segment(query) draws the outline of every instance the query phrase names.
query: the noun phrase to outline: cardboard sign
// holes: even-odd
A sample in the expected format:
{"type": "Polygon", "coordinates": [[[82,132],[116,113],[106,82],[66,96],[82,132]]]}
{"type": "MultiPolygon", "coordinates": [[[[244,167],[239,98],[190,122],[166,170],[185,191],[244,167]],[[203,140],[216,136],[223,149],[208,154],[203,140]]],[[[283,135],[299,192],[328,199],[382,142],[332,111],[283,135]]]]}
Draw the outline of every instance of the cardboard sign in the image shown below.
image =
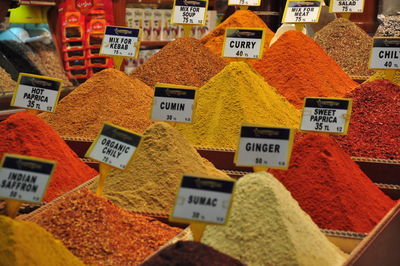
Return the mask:
{"type": "Polygon", "coordinates": [[[100,55],[114,56],[118,56],[132,58],[137,58],[140,46],[141,30],[136,28],[121,27],[113,26],[106,26],[105,34],[101,46],[100,55]]]}
{"type": "Polygon", "coordinates": [[[318,0],[310,1],[297,1],[289,0],[287,1],[282,21],[282,23],[290,24],[294,24],[301,23],[299,24],[312,23],[317,23],[319,19],[320,14],[322,7],[322,2],[318,0]]]}
{"type": "Polygon", "coordinates": [[[394,70],[400,69],[400,37],[373,37],[373,46],[370,57],[369,65],[369,69],[394,70]]]}
{"type": "Polygon", "coordinates": [[[244,125],[241,128],[239,143],[235,155],[235,164],[239,166],[261,166],[271,168],[288,169],[294,137],[294,130],[287,128],[263,127],[258,126],[244,125]]]}
{"type": "Polygon", "coordinates": [[[256,29],[234,28],[228,28],[225,32],[225,36],[223,50],[223,57],[236,58],[262,58],[263,51],[265,38],[265,29],[256,29]]]}
{"type": "Polygon", "coordinates": [[[136,150],[139,145],[142,136],[135,133],[129,130],[109,123],[105,123],[102,129],[88,150],[85,156],[93,159],[102,163],[104,163],[119,169],[125,169],[135,153],[136,150]]]}
{"type": "Polygon", "coordinates": [[[47,189],[47,187],[55,169],[56,162],[39,158],[10,154],[4,154],[0,167],[0,198],[8,200],[17,200],[22,202],[35,203],[40,203],[47,189]]]}
{"type": "Polygon", "coordinates": [[[300,129],[304,131],[309,131],[330,133],[343,134],[347,133],[350,117],[352,105],[352,99],[324,98],[312,98],[306,97],[304,105],[303,110],[300,129]]]}
{"type": "Polygon", "coordinates": [[[174,207],[170,216],[169,220],[172,221],[185,223],[198,222],[213,224],[226,224],[231,204],[233,188],[235,183],[232,181],[184,175],[181,182],[177,195],[174,207]]]}
{"type": "Polygon", "coordinates": [[[29,74],[20,72],[16,88],[14,92],[13,97],[11,101],[11,106],[22,107],[20,108],[30,109],[48,112],[54,112],[58,101],[61,89],[62,84],[62,80],[54,78],[38,75],[29,74]]]}
{"type": "Polygon", "coordinates": [[[206,21],[206,14],[208,7],[208,0],[175,0],[172,12],[171,20],[171,24],[190,25],[205,25],[206,21]]]}
{"type": "Polygon", "coordinates": [[[193,110],[195,104],[196,88],[169,84],[156,84],[152,107],[151,116],[151,120],[174,122],[192,123],[193,110]]]}
{"type": "Polygon", "coordinates": [[[331,13],[363,13],[365,1],[363,0],[353,0],[349,1],[337,0],[330,0],[329,11],[331,13]]]}

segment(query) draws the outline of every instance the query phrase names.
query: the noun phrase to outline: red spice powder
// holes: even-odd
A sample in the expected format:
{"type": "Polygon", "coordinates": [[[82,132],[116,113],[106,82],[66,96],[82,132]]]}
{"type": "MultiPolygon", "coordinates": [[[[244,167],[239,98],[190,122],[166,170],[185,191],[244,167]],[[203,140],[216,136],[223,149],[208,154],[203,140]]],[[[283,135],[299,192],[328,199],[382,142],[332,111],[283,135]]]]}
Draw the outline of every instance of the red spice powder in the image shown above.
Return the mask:
{"type": "Polygon", "coordinates": [[[336,139],[341,147],[351,156],[383,159],[400,160],[400,87],[387,80],[379,80],[371,82],[365,83],[344,97],[353,98],[353,105],[352,112],[348,134],[344,136],[337,136],[336,139]]]}
{"type": "Polygon", "coordinates": [[[37,223],[53,234],[55,238],[60,240],[70,251],[88,265],[137,265],[171,239],[183,230],[178,228],[172,227],[153,218],[128,212],[124,210],[105,198],[99,197],[87,189],[83,189],[69,195],[64,199],[57,202],[33,218],[33,221],[37,223]]]}
{"type": "Polygon", "coordinates": [[[11,153],[31,156],[53,160],[58,162],[54,174],[44,197],[44,201],[48,202],[72,189],[97,175],[98,173],[81,161],[78,157],[52,128],[43,120],[34,115],[27,112],[18,112],[0,123],[0,159],[4,153],[11,153]]]}
{"type": "Polygon", "coordinates": [[[304,211],[309,214],[319,227],[325,229],[349,231],[368,233],[393,206],[395,202],[385,195],[361,170],[351,159],[335,142],[331,137],[320,134],[309,134],[297,139],[293,149],[289,170],[273,170],[269,171],[288,189],[304,211]]]}

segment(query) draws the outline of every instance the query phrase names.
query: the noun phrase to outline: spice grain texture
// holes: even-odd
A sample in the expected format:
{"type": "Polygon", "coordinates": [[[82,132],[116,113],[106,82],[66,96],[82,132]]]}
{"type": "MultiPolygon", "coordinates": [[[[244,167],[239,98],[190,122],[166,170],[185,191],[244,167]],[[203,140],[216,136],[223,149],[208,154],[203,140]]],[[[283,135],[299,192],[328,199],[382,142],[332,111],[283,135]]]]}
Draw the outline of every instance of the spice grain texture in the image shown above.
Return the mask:
{"type": "Polygon", "coordinates": [[[157,82],[199,87],[203,85],[212,77],[225,67],[226,62],[221,58],[213,53],[207,48],[202,45],[198,40],[187,37],[182,37],[169,43],[149,59],[142,65],[137,68],[132,72],[131,76],[138,78],[150,86],[154,86],[157,82]]]}
{"type": "Polygon", "coordinates": [[[331,137],[320,134],[308,134],[296,141],[293,149],[289,170],[271,170],[272,174],[288,189],[304,211],[310,215],[315,223],[321,228],[325,229],[368,233],[394,205],[394,201],[384,194],[362,171],[358,166],[335,142],[331,137]]]}
{"type": "Polygon", "coordinates": [[[339,144],[350,156],[381,159],[400,160],[400,87],[387,80],[378,80],[365,83],[344,97],[353,98],[353,106],[348,134],[344,136],[335,136],[339,144]]]}
{"type": "Polygon", "coordinates": [[[62,137],[73,138],[83,138],[91,140],[95,138],[102,127],[104,122],[109,122],[132,130],[141,133],[152,123],[149,117],[153,93],[153,89],[137,79],[133,79],[120,71],[110,68],[97,73],[84,83],[75,89],[68,95],[59,102],[55,113],[42,113],[39,116],[48,122],[62,137]]]}
{"type": "Polygon", "coordinates": [[[81,161],[75,153],[53,129],[45,121],[38,117],[27,112],[19,112],[12,115],[0,123],[0,159],[6,153],[11,153],[37,157],[57,161],[54,173],[43,200],[48,202],[96,176],[98,173],[81,161]]]}
{"type": "Polygon", "coordinates": [[[229,266],[243,266],[246,265],[237,260],[229,256],[218,251],[211,247],[206,245],[199,242],[189,241],[179,241],[176,243],[168,246],[164,248],[155,254],[145,262],[140,265],[143,266],[158,266],[162,265],[177,266],[183,265],[194,266],[204,266],[208,265],[229,266]]]}
{"type": "Polygon", "coordinates": [[[104,188],[104,196],[125,209],[132,211],[162,214],[169,214],[170,210],[174,204],[177,191],[183,174],[195,174],[201,176],[230,179],[226,174],[218,170],[208,161],[200,156],[197,152],[178,131],[166,123],[159,122],[149,127],[144,133],[142,141],[132,161],[128,166],[125,171],[113,170],[111,172],[105,181],[104,188]]]}
{"type": "Polygon", "coordinates": [[[240,128],[242,123],[248,123],[269,126],[297,128],[299,123],[299,111],[295,108],[273,88],[264,82],[263,78],[244,62],[231,62],[219,73],[197,91],[197,102],[192,124],[177,124],[176,127],[195,146],[222,148],[236,148],[240,133],[240,128]]]}
{"type": "Polygon", "coordinates": [[[32,222],[14,220],[5,216],[0,216],[0,265],[5,266],[21,266],[32,265],[39,266],[43,265],[62,266],[79,266],[84,265],[81,260],[74,256],[60,241],[55,239],[51,234],[41,227],[32,222]]]}
{"type": "Polygon", "coordinates": [[[333,21],[317,32],[314,38],[317,43],[335,60],[348,75],[353,76],[370,76],[374,74],[374,70],[370,70],[368,67],[370,52],[372,48],[372,39],[365,31],[349,20],[344,18],[338,18],[333,21]]]}
{"type": "Polygon", "coordinates": [[[313,40],[300,32],[291,30],[286,32],[265,52],[266,56],[262,59],[257,61],[253,66],[265,79],[268,84],[275,88],[284,96],[297,108],[302,108],[305,97],[341,97],[356,87],[358,84],[350,79],[350,78],[330,56],[313,40]]]}
{"type": "Polygon", "coordinates": [[[334,265],[342,265],[346,259],[346,255],[330,242],[306,213],[300,207],[281,183],[269,173],[259,172],[245,175],[236,182],[230,214],[226,225],[211,225],[207,226],[202,238],[201,242],[233,257],[248,265],[303,265],[307,266],[334,265]]]}
{"type": "MultiPolygon", "coordinates": [[[[217,55],[222,56],[222,51],[224,43],[225,33],[226,28],[260,28],[265,29],[265,33],[264,54],[268,47],[270,42],[274,35],[274,32],[271,31],[261,18],[252,11],[248,10],[237,10],[224,21],[200,40],[203,44],[217,55]]],[[[256,59],[248,59],[247,63],[251,64],[257,61],[256,59]]],[[[229,61],[233,61],[236,59],[225,58],[225,60],[229,61]]]]}
{"type": "Polygon", "coordinates": [[[57,239],[61,240],[66,247],[86,264],[91,265],[137,265],[181,231],[182,229],[171,227],[153,218],[129,212],[120,208],[105,198],[97,196],[85,188],[69,195],[63,199],[55,203],[50,207],[34,216],[32,220],[43,227],[54,235],[57,239]]]}

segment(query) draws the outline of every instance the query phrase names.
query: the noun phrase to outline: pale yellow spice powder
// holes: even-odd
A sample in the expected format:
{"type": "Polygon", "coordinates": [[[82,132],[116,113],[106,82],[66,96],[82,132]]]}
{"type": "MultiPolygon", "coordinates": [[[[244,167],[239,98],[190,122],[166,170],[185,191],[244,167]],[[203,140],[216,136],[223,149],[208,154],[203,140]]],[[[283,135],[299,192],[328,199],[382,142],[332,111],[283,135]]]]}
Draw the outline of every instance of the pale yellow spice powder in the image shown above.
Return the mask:
{"type": "Polygon", "coordinates": [[[298,128],[300,112],[282,96],[278,93],[276,89],[269,86],[260,75],[253,70],[249,65],[244,62],[232,62],[197,91],[197,103],[192,124],[179,124],[175,126],[190,142],[196,146],[220,148],[236,148],[242,123],[258,124],[268,126],[285,127],[298,128]]]}
{"type": "Polygon", "coordinates": [[[283,185],[274,177],[265,171],[246,175],[236,182],[233,197],[233,201],[228,220],[227,225],[213,225],[207,226],[202,238],[201,242],[233,257],[248,265],[258,266],[263,265],[292,265],[319,266],[342,265],[346,259],[346,255],[327,239],[312,220],[310,216],[304,212],[283,185]]]}
{"type": "Polygon", "coordinates": [[[183,174],[196,174],[201,176],[205,176],[229,179],[226,174],[218,170],[208,161],[200,156],[194,148],[180,135],[178,131],[171,126],[163,122],[159,122],[149,127],[144,133],[142,141],[137,151],[131,164],[123,172],[118,170],[113,170],[107,178],[105,182],[104,191],[104,196],[123,208],[131,211],[156,213],[163,214],[169,214],[170,210],[174,203],[176,194],[183,174]]]}
{"type": "Polygon", "coordinates": [[[0,265],[9,266],[23,266],[27,265],[38,266],[48,265],[57,266],[74,266],[85,265],[76,257],[63,245],[61,241],[57,240],[48,232],[37,224],[30,222],[14,220],[4,216],[0,216],[0,265]]]}

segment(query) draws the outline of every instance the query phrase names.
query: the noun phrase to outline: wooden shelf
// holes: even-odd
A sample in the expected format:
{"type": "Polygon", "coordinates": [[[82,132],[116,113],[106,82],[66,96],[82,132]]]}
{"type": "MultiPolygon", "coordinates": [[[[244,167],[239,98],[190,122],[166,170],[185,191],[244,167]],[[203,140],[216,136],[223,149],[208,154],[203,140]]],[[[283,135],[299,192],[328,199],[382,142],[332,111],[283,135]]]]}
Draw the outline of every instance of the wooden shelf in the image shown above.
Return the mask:
{"type": "Polygon", "coordinates": [[[56,2],[54,1],[48,1],[32,0],[20,0],[19,3],[20,5],[24,5],[39,6],[55,6],[56,4],[56,2]]]}
{"type": "Polygon", "coordinates": [[[167,45],[170,41],[142,41],[140,44],[141,47],[152,47],[163,46],[167,45]]]}

